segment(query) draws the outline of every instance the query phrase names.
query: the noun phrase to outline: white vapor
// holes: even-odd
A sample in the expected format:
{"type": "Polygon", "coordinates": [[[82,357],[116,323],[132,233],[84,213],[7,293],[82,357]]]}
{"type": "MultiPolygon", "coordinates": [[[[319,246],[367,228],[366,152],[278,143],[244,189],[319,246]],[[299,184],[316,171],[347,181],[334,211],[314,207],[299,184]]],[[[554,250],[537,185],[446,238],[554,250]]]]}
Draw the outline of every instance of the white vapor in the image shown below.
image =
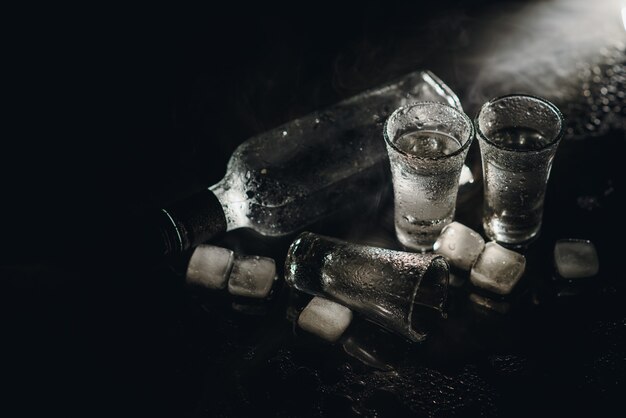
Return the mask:
{"type": "Polygon", "coordinates": [[[497,23],[485,31],[481,49],[475,55],[473,63],[478,69],[476,78],[466,83],[471,87],[465,101],[472,110],[491,97],[514,92],[523,92],[540,95],[558,101],[566,98],[568,91],[568,82],[575,77],[578,62],[591,61],[602,52],[603,48],[623,44],[626,39],[626,6],[618,0],[554,0],[527,4],[523,10],[498,12],[494,19],[497,23]]]}

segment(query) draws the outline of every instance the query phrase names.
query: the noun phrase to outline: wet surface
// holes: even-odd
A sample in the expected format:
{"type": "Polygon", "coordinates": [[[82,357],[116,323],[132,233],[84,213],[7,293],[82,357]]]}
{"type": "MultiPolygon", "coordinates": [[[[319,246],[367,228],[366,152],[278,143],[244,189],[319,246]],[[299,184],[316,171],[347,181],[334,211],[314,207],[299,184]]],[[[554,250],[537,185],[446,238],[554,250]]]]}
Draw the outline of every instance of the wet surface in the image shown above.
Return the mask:
{"type": "Polygon", "coordinates": [[[624,57],[626,53],[626,44],[618,43],[601,48],[596,58],[590,62],[578,62],[576,77],[574,84],[573,98],[566,106],[569,123],[567,133],[570,137],[581,139],[592,136],[602,136],[612,129],[621,130],[626,129],[624,125],[626,118],[626,63],[624,57]]]}
{"type": "MultiPolygon", "coordinates": [[[[28,416],[43,412],[82,416],[498,416],[563,415],[612,416],[622,409],[626,380],[626,290],[620,237],[625,210],[624,44],[610,39],[593,57],[577,58],[573,77],[555,91],[545,90],[564,112],[570,129],[557,152],[546,196],[543,231],[525,252],[528,269],[509,297],[497,298],[471,286],[467,273],[455,271],[447,319],[429,319],[430,336],[424,344],[413,344],[357,316],[341,339],[331,345],[295,327],[295,319],[310,297],[289,290],[283,283],[283,260],[294,235],[270,240],[245,230],[231,232],[215,243],[241,254],[274,257],[279,277],[268,301],[255,301],[221,292],[185,287],[183,274],[190,254],[158,265],[115,265],[114,251],[106,250],[74,263],[74,255],[99,240],[84,235],[95,216],[77,214],[79,208],[103,205],[96,215],[107,215],[109,200],[163,202],[219,180],[231,151],[245,138],[417,67],[431,69],[459,93],[469,113],[480,104],[474,93],[499,93],[476,84],[478,31],[489,11],[484,2],[474,2],[475,10],[444,1],[426,24],[390,31],[375,7],[362,11],[362,24],[342,30],[341,18],[328,22],[330,32],[316,40],[305,34],[317,25],[287,29],[295,36],[292,42],[277,28],[248,48],[262,50],[248,69],[237,54],[217,49],[237,69],[213,69],[214,61],[206,56],[207,44],[186,33],[167,53],[153,40],[155,64],[176,56],[179,71],[158,73],[178,86],[157,89],[145,63],[135,81],[147,77],[132,104],[113,103],[137,110],[144,127],[141,138],[127,144],[113,135],[98,145],[113,156],[122,150],[120,173],[112,172],[95,199],[79,181],[56,182],[67,178],[50,169],[62,163],[75,171],[93,161],[76,163],[59,148],[35,175],[46,185],[54,180],[61,190],[42,187],[42,195],[24,201],[37,209],[18,216],[19,235],[8,234],[11,242],[25,243],[24,235],[41,237],[2,255],[0,305],[2,316],[2,369],[9,388],[5,393],[9,408],[28,416]],[[573,282],[556,278],[552,257],[555,241],[567,238],[590,239],[597,248],[601,268],[595,278],[573,282]],[[57,202],[66,195],[73,196],[71,209],[50,209],[51,216],[40,213],[42,202],[57,202]],[[70,216],[77,216],[79,227],[66,235],[63,227],[70,216]],[[151,98],[173,92],[175,99],[160,99],[168,104],[154,104],[151,98]]],[[[312,231],[360,243],[396,249],[390,189],[385,189],[376,198],[308,228],[312,231]]],[[[481,190],[479,186],[457,208],[457,219],[480,233],[481,190]]],[[[81,172],[83,178],[100,180],[99,169],[112,164],[107,160],[81,172]]],[[[504,9],[514,14],[525,8],[515,3],[504,9]]],[[[38,182],[22,180],[25,191],[38,182]]]]}

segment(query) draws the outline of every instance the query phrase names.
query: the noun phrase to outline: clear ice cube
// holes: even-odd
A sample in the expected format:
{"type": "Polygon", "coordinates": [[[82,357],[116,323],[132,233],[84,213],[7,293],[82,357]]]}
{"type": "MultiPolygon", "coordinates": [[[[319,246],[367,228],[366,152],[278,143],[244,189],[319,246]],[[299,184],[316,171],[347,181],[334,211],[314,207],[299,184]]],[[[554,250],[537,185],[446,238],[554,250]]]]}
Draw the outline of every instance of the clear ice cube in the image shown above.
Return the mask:
{"type": "Polygon", "coordinates": [[[482,237],[476,232],[464,225],[458,222],[452,222],[444,228],[434,245],[434,251],[445,257],[450,264],[462,270],[469,271],[476,260],[485,247],[485,243],[482,237]]]}
{"type": "Polygon", "coordinates": [[[595,276],[599,270],[599,262],[597,252],[593,243],[587,240],[573,239],[564,239],[556,242],[554,250],[554,259],[558,273],[562,278],[569,279],[585,278],[595,276]]]}
{"type": "Polygon", "coordinates": [[[476,286],[485,290],[501,295],[506,295],[510,293],[521,277],[525,268],[526,261],[524,256],[514,251],[505,248],[494,242],[488,242],[471,269],[470,280],[476,286]]]}
{"type": "Polygon", "coordinates": [[[256,298],[265,298],[269,293],[276,276],[276,272],[275,261],[271,258],[256,256],[237,256],[234,261],[228,284],[228,290],[232,295],[256,298]]]}
{"type": "Polygon", "coordinates": [[[305,308],[300,315],[298,319],[298,325],[303,329],[318,336],[327,341],[334,342],[338,340],[351,323],[352,317],[352,313],[350,309],[338,303],[319,297],[314,297],[305,308]]]}
{"type": "Polygon", "coordinates": [[[187,283],[213,289],[223,289],[226,285],[230,273],[233,265],[234,253],[228,249],[210,245],[199,245],[194,251],[189,262],[186,275],[187,283]]]}

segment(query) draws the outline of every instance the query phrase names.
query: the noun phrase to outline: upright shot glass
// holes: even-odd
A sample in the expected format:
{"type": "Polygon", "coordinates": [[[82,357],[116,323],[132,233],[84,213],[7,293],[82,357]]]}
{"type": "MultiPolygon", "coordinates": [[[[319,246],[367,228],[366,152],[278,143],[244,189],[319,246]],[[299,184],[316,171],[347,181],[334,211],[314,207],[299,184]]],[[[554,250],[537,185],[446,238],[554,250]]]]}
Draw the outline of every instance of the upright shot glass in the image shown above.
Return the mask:
{"type": "Polygon", "coordinates": [[[509,95],[493,99],[482,106],[475,120],[476,129],[482,157],[484,185],[483,225],[486,235],[497,242],[517,246],[527,244],[537,236],[541,228],[546,186],[557,147],[564,134],[564,118],[556,106],[544,99],[527,95],[509,95]]]}
{"type": "Polygon", "coordinates": [[[422,102],[397,109],[387,120],[384,127],[384,136],[390,163],[394,193],[395,229],[398,240],[406,247],[414,250],[425,251],[430,250],[443,228],[453,220],[461,170],[474,134],[474,128],[470,118],[456,108],[444,104],[431,102],[422,102]]]}

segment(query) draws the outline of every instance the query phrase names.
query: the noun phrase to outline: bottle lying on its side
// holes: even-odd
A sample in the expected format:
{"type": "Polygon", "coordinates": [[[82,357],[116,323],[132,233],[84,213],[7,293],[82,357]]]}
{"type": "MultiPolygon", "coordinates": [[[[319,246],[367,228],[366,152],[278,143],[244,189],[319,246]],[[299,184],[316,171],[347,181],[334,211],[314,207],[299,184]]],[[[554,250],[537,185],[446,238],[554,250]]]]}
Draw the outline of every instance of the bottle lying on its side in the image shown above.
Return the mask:
{"type": "Polygon", "coordinates": [[[384,164],[387,160],[382,133],[383,122],[394,109],[418,101],[437,101],[461,108],[459,99],[442,81],[429,71],[411,73],[390,84],[364,92],[321,111],[317,111],[247,140],[236,149],[230,159],[224,179],[208,189],[160,212],[160,236],[163,241],[161,252],[165,254],[179,252],[204,242],[222,232],[239,228],[251,228],[265,236],[278,236],[295,232],[343,207],[379,190],[386,179],[384,164]]]}

